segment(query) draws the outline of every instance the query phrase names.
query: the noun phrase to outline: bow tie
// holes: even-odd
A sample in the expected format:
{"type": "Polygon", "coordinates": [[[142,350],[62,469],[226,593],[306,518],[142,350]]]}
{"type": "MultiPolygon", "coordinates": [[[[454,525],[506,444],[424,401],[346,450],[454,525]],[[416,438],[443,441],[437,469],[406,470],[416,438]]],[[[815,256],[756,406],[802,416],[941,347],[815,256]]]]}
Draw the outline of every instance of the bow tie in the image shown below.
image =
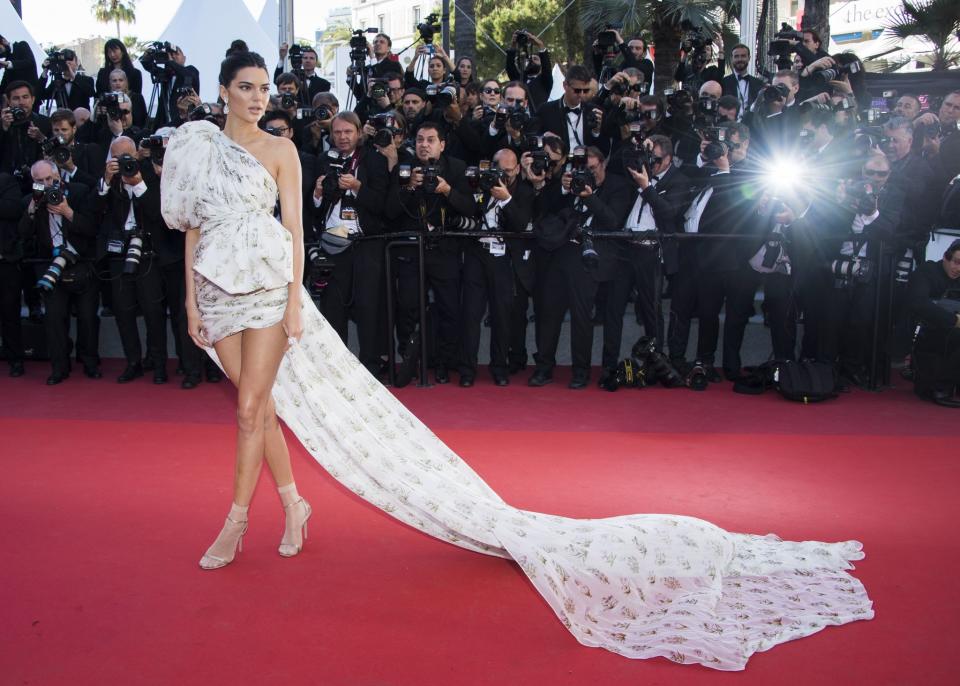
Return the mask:
{"type": "Polygon", "coordinates": [[[581,111],[580,107],[571,108],[563,105],[563,112],[567,114],[573,113],[572,114],[580,115],[581,111]]]}

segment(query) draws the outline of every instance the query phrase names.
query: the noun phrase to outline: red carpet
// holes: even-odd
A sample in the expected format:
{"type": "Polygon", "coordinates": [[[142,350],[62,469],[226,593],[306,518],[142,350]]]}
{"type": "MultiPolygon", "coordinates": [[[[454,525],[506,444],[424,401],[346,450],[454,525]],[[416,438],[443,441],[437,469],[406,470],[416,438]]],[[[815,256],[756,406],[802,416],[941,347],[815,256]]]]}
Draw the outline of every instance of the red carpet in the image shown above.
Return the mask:
{"type": "Polygon", "coordinates": [[[46,370],[34,364],[25,379],[0,379],[0,421],[4,474],[0,489],[0,535],[4,544],[0,589],[0,684],[702,684],[954,684],[956,628],[960,469],[956,446],[957,413],[922,404],[903,390],[852,394],[832,403],[805,407],[772,396],[738,397],[725,385],[700,394],[679,390],[570,392],[561,374],[553,387],[499,389],[483,378],[475,388],[403,389],[399,397],[471,463],[508,502],[528,509],[593,518],[633,512],[672,512],[702,517],[732,531],[775,532],[786,538],[863,541],[867,555],[855,571],[874,599],[877,619],[834,628],[755,656],[743,673],[719,673],[660,660],[633,661],[576,643],[514,565],[436,542],[379,513],[332,481],[290,437],[298,485],[314,506],[310,539],[302,556],[285,561],[276,554],[283,518],[271,481],[265,473],[251,508],[251,527],[238,562],[218,572],[201,572],[195,563],[216,532],[229,503],[233,450],[233,391],[223,384],[187,392],[142,381],[119,387],[107,379],[88,380],[77,374],[54,390],[42,385],[46,370]]]}

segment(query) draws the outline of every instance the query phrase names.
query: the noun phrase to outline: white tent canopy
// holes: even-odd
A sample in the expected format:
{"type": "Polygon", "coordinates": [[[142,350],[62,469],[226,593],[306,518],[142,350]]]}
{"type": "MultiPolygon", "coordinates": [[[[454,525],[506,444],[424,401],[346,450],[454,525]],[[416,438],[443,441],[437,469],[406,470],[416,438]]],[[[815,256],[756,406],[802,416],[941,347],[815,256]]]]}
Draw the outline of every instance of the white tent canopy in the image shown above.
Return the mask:
{"type": "Polygon", "coordinates": [[[279,5],[278,0],[266,0],[259,17],[258,23],[266,35],[276,42],[279,48],[279,40],[280,34],[279,23],[280,19],[279,14],[279,5]]]}
{"type": "Polygon", "coordinates": [[[179,46],[186,56],[187,64],[195,66],[200,72],[201,91],[199,95],[203,101],[215,101],[218,94],[217,76],[226,51],[232,41],[236,39],[244,40],[251,51],[261,54],[267,63],[271,76],[277,53],[275,38],[269,37],[254,18],[242,0],[219,0],[215,2],[202,2],[187,0],[182,3],[159,39],[179,46]]]}
{"type": "Polygon", "coordinates": [[[0,34],[12,44],[21,41],[26,41],[33,53],[37,64],[38,73],[42,63],[46,58],[46,52],[42,50],[26,28],[10,2],[0,2],[0,34]]]}

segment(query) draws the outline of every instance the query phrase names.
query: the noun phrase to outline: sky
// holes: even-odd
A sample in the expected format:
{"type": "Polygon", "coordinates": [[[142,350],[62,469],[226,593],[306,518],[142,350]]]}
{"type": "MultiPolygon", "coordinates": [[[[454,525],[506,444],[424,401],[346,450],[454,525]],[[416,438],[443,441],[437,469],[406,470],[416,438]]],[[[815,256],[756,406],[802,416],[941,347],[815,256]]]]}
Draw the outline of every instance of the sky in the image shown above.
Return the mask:
{"type": "MultiPolygon", "coordinates": [[[[65,43],[77,38],[85,38],[100,35],[111,38],[115,31],[115,24],[100,24],[93,17],[90,0],[22,0],[23,18],[25,25],[37,42],[44,45],[65,43]]],[[[125,36],[130,35],[137,36],[140,41],[155,39],[160,35],[180,5],[176,0],[136,0],[137,23],[131,25],[121,24],[121,33],[125,36]]],[[[294,0],[294,28],[296,37],[313,39],[315,29],[324,29],[328,8],[347,3],[334,0],[294,0]]],[[[259,18],[265,0],[244,0],[255,20],[259,18]]],[[[192,2],[217,2],[217,0],[185,0],[192,2]]]]}

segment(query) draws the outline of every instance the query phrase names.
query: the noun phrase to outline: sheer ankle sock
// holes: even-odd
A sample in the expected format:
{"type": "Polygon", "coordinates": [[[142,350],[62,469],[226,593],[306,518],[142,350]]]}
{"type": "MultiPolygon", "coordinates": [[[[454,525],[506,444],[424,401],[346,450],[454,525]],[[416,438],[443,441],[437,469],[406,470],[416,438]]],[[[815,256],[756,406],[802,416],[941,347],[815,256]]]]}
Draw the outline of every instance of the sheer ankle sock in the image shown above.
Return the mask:
{"type": "Polygon", "coordinates": [[[203,556],[199,564],[204,569],[216,569],[224,566],[232,562],[237,552],[242,550],[242,539],[247,529],[247,520],[248,506],[240,506],[234,503],[231,508],[223,527],[216,539],[203,556]]]}
{"type": "Polygon", "coordinates": [[[307,537],[307,522],[312,513],[312,508],[298,493],[294,482],[277,488],[286,516],[284,533],[278,551],[281,556],[290,557],[297,555],[302,549],[303,542],[307,537]]]}

